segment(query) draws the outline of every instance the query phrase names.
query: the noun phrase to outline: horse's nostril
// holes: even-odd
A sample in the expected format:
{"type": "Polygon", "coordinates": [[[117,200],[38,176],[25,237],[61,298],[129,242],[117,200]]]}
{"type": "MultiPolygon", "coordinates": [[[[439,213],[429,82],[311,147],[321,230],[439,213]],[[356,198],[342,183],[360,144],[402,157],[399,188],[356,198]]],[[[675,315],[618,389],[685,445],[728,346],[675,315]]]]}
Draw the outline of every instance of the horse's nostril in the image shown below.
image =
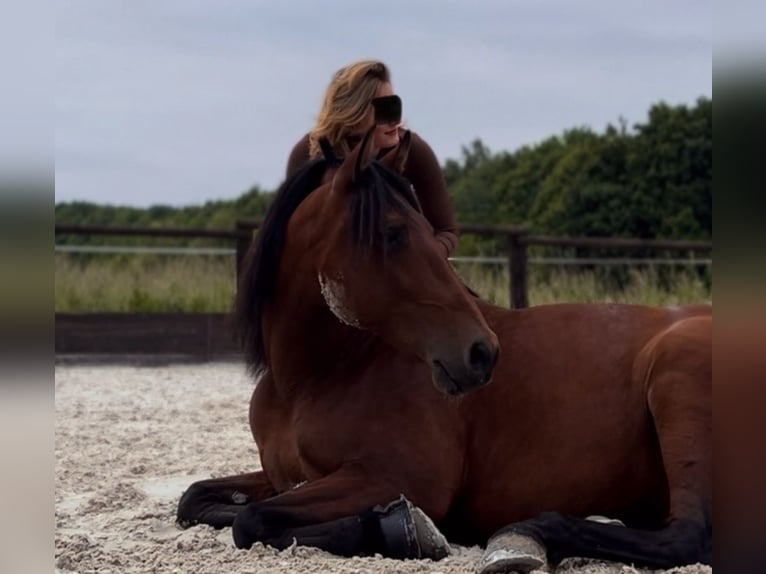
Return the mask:
{"type": "Polygon", "coordinates": [[[470,347],[469,358],[469,364],[473,371],[478,372],[484,375],[489,375],[494,367],[497,357],[497,353],[491,350],[486,343],[480,341],[475,343],[470,347]]]}

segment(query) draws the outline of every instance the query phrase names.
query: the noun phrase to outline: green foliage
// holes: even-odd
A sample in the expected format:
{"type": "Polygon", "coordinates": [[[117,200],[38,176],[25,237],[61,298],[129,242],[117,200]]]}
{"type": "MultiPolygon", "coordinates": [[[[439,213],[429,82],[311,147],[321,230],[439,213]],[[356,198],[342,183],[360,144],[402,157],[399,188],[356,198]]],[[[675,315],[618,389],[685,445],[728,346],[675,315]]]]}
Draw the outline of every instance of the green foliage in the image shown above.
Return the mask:
{"type": "Polygon", "coordinates": [[[82,259],[68,255],[58,254],[55,259],[55,311],[87,312],[100,311],[145,312],[174,311],[179,312],[223,312],[230,309],[234,294],[235,282],[235,265],[232,257],[173,256],[139,255],[82,259]]]}
{"type": "MultiPolygon", "coordinates": [[[[628,129],[624,120],[598,134],[586,126],[575,128],[512,152],[493,153],[479,138],[463,147],[460,159],[448,159],[442,169],[459,223],[490,223],[526,226],[536,233],[575,236],[611,236],[704,239],[712,237],[712,100],[701,97],[694,106],[659,103],[650,108],[647,121],[628,129]]],[[[55,206],[56,223],[199,228],[232,228],[238,218],[262,218],[274,194],[255,186],[233,201],[210,201],[202,205],[177,208],[159,204],[145,209],[78,202],[60,203],[55,206]]],[[[58,237],[59,243],[131,244],[211,244],[210,240],[181,240],[105,237],[58,237]]],[[[502,242],[465,235],[460,239],[460,255],[505,251],[502,242]]]]}
{"type": "MultiPolygon", "coordinates": [[[[698,303],[712,303],[712,285],[704,277],[690,269],[673,269],[663,274],[653,267],[632,268],[627,271],[627,280],[617,287],[606,278],[610,275],[590,270],[586,271],[555,268],[541,269],[531,266],[530,271],[528,293],[530,306],[569,302],[646,304],[651,305],[672,305],[698,303]]],[[[459,263],[454,266],[463,280],[488,301],[504,307],[509,307],[509,275],[507,266],[493,266],[470,263],[459,263]]]]}
{"type": "MultiPolygon", "coordinates": [[[[534,233],[547,235],[692,239],[712,239],[712,100],[702,97],[693,106],[658,103],[649,109],[647,120],[629,129],[623,119],[600,134],[587,127],[574,128],[512,152],[493,152],[478,138],[463,148],[460,159],[448,159],[442,169],[459,223],[522,225],[534,233]]],[[[164,260],[162,265],[124,256],[76,255],[57,265],[56,309],[117,308],[121,310],[149,310],[170,309],[220,310],[228,307],[234,284],[216,282],[217,299],[195,295],[201,284],[190,279],[180,260],[164,260]],[[79,281],[88,288],[87,297],[83,289],[72,287],[79,281]],[[172,292],[176,302],[167,302],[172,292]]],[[[55,223],[150,227],[233,228],[237,219],[262,219],[274,195],[255,186],[236,199],[211,201],[201,205],[182,207],[156,205],[145,209],[80,202],[58,203],[55,207],[55,223]]],[[[566,277],[550,269],[537,271],[530,276],[530,297],[542,301],[574,298],[582,301],[581,289],[602,300],[609,290],[627,294],[637,281],[632,271],[624,267],[581,269],[582,280],[575,286],[552,290],[548,299],[534,293],[545,293],[544,285],[567,285],[566,277]],[[596,283],[582,287],[589,279],[596,283]]],[[[233,246],[227,240],[59,236],[56,243],[233,246]]],[[[503,240],[463,234],[456,255],[505,254],[508,250],[503,240]]],[[[581,250],[532,247],[529,256],[625,256],[625,252],[602,250],[581,250]]],[[[664,290],[685,285],[672,270],[666,268],[655,271],[651,282],[664,290]]],[[[690,297],[698,293],[696,281],[708,292],[712,281],[708,273],[687,273],[690,297]]],[[[492,287],[491,301],[506,296],[506,287],[492,287]]],[[[218,276],[234,273],[233,263],[212,273],[218,276]]],[[[493,281],[486,284],[503,285],[495,271],[493,281]]],[[[658,254],[631,252],[633,256],[658,254]]]]}
{"type": "MultiPolygon", "coordinates": [[[[628,130],[623,119],[618,127],[609,125],[601,135],[583,127],[570,130],[514,152],[493,154],[478,140],[464,150],[462,161],[448,160],[444,169],[458,221],[522,225],[539,234],[581,236],[706,239],[712,238],[712,101],[701,97],[694,106],[657,104],[650,109],[647,122],[628,130]]],[[[460,254],[498,251],[491,242],[461,239],[460,254]]]]}
{"type": "MultiPolygon", "coordinates": [[[[144,255],[121,258],[103,257],[82,262],[71,256],[60,254],[55,257],[55,310],[70,312],[116,311],[127,312],[224,312],[230,311],[235,289],[235,273],[232,257],[168,257],[144,255]]],[[[531,266],[529,284],[530,305],[560,302],[622,302],[656,304],[673,304],[712,301],[711,284],[688,270],[674,270],[669,281],[663,279],[652,269],[632,269],[624,286],[616,288],[593,271],[577,272],[531,266]]],[[[495,266],[456,262],[455,267],[466,283],[475,289],[486,300],[507,307],[509,300],[508,268],[504,265],[495,266]]]]}
{"type": "MultiPolygon", "coordinates": [[[[272,192],[265,192],[256,186],[234,200],[223,200],[209,201],[199,206],[175,207],[164,205],[157,205],[146,208],[94,204],[87,202],[69,202],[55,204],[55,223],[78,224],[92,224],[116,226],[149,227],[165,228],[170,227],[208,229],[233,229],[238,219],[259,219],[264,216],[273,196],[272,192]]],[[[109,236],[59,236],[56,242],[61,244],[158,245],[214,245],[231,246],[231,242],[206,239],[155,239],[140,237],[136,238],[109,236]]]]}

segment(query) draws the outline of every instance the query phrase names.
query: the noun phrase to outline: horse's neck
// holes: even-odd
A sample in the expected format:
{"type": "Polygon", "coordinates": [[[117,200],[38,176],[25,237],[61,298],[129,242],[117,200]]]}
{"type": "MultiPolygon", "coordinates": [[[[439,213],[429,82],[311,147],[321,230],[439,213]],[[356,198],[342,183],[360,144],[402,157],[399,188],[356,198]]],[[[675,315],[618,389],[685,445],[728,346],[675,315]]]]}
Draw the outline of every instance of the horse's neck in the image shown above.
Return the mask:
{"type": "Polygon", "coordinates": [[[365,358],[377,346],[377,339],[368,333],[342,323],[329,309],[317,286],[316,293],[303,293],[299,296],[290,296],[289,292],[279,296],[273,307],[268,311],[264,334],[268,361],[275,384],[285,392],[293,392],[305,384],[316,390],[326,382],[342,377],[353,377],[353,372],[364,364],[365,358]]]}

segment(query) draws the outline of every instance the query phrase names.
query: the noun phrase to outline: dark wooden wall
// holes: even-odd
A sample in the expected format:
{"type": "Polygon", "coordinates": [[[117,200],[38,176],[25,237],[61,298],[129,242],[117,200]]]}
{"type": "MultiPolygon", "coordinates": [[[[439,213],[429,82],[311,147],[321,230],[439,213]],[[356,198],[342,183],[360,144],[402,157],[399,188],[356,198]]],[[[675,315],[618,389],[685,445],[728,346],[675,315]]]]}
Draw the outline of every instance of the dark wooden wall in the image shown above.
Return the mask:
{"type": "Polygon", "coordinates": [[[227,314],[219,313],[55,313],[55,355],[60,356],[147,356],[182,358],[204,361],[222,359],[236,359],[241,358],[227,314]]]}

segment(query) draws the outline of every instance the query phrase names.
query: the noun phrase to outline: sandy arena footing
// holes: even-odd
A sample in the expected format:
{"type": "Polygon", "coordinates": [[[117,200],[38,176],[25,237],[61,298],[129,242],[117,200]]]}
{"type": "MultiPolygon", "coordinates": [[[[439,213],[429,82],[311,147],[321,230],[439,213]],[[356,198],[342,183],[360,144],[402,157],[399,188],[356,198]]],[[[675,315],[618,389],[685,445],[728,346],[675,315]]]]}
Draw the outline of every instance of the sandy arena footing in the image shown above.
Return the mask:
{"type": "MultiPolygon", "coordinates": [[[[246,421],[252,385],[242,365],[230,363],[207,364],[152,367],[93,365],[58,365],[55,370],[56,413],[55,426],[55,561],[57,573],[199,573],[232,574],[325,572],[330,574],[365,573],[474,573],[481,555],[481,548],[454,547],[455,554],[441,561],[418,560],[400,561],[376,557],[344,559],[313,548],[298,547],[279,552],[257,543],[250,551],[234,548],[229,528],[218,532],[204,525],[181,530],[174,523],[176,505],[183,490],[194,480],[257,470],[258,456],[246,421]]],[[[651,571],[598,561],[575,559],[565,561],[557,571],[575,574],[621,574],[651,571]]],[[[697,565],[665,571],[674,574],[708,574],[713,569],[697,565]]]]}

